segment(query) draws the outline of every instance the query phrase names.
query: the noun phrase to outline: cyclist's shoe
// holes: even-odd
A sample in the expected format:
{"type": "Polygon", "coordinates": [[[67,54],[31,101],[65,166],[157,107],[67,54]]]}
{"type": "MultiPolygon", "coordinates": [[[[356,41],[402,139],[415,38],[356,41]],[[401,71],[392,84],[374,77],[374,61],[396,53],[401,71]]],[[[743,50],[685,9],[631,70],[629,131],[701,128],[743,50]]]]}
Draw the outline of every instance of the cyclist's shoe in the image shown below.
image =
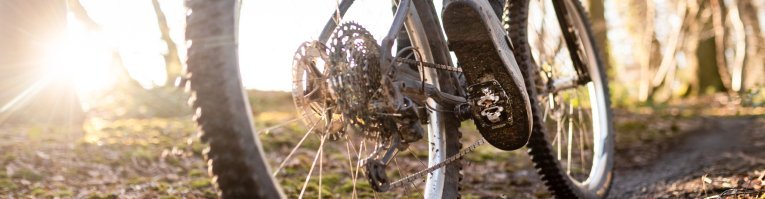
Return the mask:
{"type": "Polygon", "coordinates": [[[511,50],[509,40],[498,18],[489,3],[485,0],[456,0],[446,3],[443,12],[443,21],[445,32],[448,38],[450,49],[455,52],[460,66],[463,70],[468,87],[468,94],[469,112],[482,136],[493,146],[503,150],[513,150],[524,146],[530,137],[532,121],[530,104],[521,72],[511,50]]]}

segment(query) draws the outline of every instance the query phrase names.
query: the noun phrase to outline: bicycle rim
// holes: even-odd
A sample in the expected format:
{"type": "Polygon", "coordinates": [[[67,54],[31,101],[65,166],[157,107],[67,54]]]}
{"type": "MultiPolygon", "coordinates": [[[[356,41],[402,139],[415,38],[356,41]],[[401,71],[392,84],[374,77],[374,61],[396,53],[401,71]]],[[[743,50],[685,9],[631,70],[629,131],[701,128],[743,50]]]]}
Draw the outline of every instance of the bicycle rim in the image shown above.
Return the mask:
{"type": "Polygon", "coordinates": [[[552,82],[560,86],[562,82],[576,73],[572,66],[571,58],[550,2],[530,1],[510,2],[509,23],[513,42],[520,45],[519,56],[527,56],[528,65],[527,84],[534,88],[528,90],[535,95],[534,103],[535,127],[529,146],[529,153],[546,184],[557,197],[566,198],[571,197],[600,198],[606,195],[612,179],[613,141],[607,85],[602,63],[599,58],[589,28],[589,23],[578,1],[562,1],[567,10],[571,28],[577,30],[587,70],[591,80],[587,83],[559,90],[552,82]]]}
{"type": "MultiPolygon", "coordinates": [[[[254,98],[260,102],[285,101],[284,95],[270,93],[244,93],[238,66],[230,61],[236,60],[236,38],[226,45],[209,44],[205,39],[235,37],[231,30],[236,22],[234,15],[225,15],[219,19],[209,17],[220,13],[205,7],[228,6],[235,10],[233,0],[226,3],[210,3],[206,1],[192,1],[186,4],[194,11],[190,14],[187,38],[193,43],[189,49],[189,66],[191,89],[194,97],[190,100],[197,110],[196,119],[200,126],[203,141],[210,144],[210,149],[206,151],[214,178],[224,198],[237,198],[320,197],[337,196],[353,198],[384,197],[402,197],[411,194],[437,197],[456,196],[459,179],[459,164],[447,166],[429,175],[427,183],[414,184],[409,188],[382,193],[371,192],[361,166],[364,157],[374,148],[375,140],[352,132],[333,137],[326,133],[315,133],[317,129],[327,130],[332,124],[323,123],[320,118],[339,116],[332,114],[323,114],[327,109],[303,109],[291,112],[282,110],[282,106],[263,106],[255,103],[255,115],[250,115],[250,107],[246,100],[254,98]],[[227,30],[232,32],[208,32],[207,30],[227,30]],[[349,196],[336,195],[339,192],[350,192],[349,196]],[[254,118],[256,129],[251,125],[254,118]]],[[[453,122],[454,118],[435,112],[430,115],[428,136],[430,140],[423,140],[400,154],[409,156],[410,160],[394,159],[389,166],[397,169],[389,169],[388,176],[397,179],[442,161],[449,155],[456,154],[460,147],[459,141],[458,122],[453,122]],[[431,148],[429,143],[439,143],[437,148],[431,148]]],[[[423,28],[431,28],[419,21],[412,21],[407,28],[412,29],[410,35],[423,37],[411,39],[416,46],[428,46],[429,41],[423,28]]],[[[302,77],[296,87],[299,94],[309,90],[304,82],[312,81],[303,68],[295,68],[293,74],[302,77]]],[[[433,62],[445,62],[429,51],[420,55],[419,60],[433,62]]],[[[453,77],[433,72],[430,78],[435,83],[453,81],[448,79],[453,77]]],[[[298,51],[301,59],[307,56],[305,46],[301,46],[298,51]]],[[[455,90],[454,85],[441,84],[443,90],[455,90]]],[[[327,63],[317,55],[312,61],[319,63],[327,63]]],[[[420,14],[433,18],[435,12],[420,14]]],[[[295,64],[301,60],[296,56],[295,64]]],[[[440,108],[433,103],[433,108],[440,108]]]]}

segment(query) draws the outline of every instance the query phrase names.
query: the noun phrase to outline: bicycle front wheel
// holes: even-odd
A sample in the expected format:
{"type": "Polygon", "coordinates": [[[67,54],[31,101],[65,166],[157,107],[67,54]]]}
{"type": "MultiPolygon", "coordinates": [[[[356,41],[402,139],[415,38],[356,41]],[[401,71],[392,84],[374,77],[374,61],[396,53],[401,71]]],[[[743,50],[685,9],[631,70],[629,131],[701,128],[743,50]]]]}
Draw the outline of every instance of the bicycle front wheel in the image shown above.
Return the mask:
{"type": "Polygon", "coordinates": [[[550,190],[557,198],[604,198],[609,190],[613,176],[612,169],[614,154],[613,146],[614,142],[608,86],[605,76],[604,66],[592,35],[587,15],[579,1],[571,1],[513,0],[506,3],[505,18],[509,34],[515,46],[517,60],[527,66],[524,70],[527,87],[532,104],[534,123],[532,135],[528,146],[530,155],[540,175],[550,190]]]}

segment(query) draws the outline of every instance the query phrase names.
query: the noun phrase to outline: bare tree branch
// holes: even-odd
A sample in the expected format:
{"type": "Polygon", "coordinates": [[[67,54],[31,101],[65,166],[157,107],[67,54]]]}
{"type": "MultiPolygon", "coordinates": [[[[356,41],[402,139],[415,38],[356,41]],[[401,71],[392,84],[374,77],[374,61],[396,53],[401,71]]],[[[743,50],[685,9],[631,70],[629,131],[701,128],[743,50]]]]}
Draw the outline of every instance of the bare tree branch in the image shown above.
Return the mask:
{"type": "Polygon", "coordinates": [[[179,56],[177,47],[173,41],[170,35],[170,29],[168,25],[166,17],[164,13],[161,8],[160,4],[158,0],[152,0],[153,7],[157,18],[157,21],[161,35],[162,40],[164,41],[167,47],[167,51],[164,57],[166,65],[166,79],[165,86],[173,86],[175,79],[181,75],[181,64],[179,56]]]}
{"type": "MultiPolygon", "coordinates": [[[[142,86],[134,79],[130,76],[125,67],[121,55],[119,51],[116,47],[112,47],[112,62],[111,66],[115,69],[117,82],[119,84],[123,84],[127,87],[138,88],[142,88],[142,86]]],[[[68,0],[68,10],[74,15],[77,20],[86,25],[87,28],[92,31],[98,31],[102,30],[101,26],[92,19],[85,8],[84,8],[79,0],[68,0]]]]}
{"type": "Polygon", "coordinates": [[[97,31],[101,29],[101,27],[88,15],[87,11],[82,5],[79,0],[67,0],[67,3],[69,11],[73,14],[76,19],[85,25],[85,27],[91,30],[97,31]]]}
{"type": "Polygon", "coordinates": [[[652,53],[653,45],[653,41],[655,37],[654,25],[655,11],[655,6],[653,1],[645,1],[645,12],[643,17],[645,21],[643,30],[641,34],[640,45],[643,49],[638,53],[636,53],[638,61],[640,65],[641,76],[640,78],[639,97],[640,101],[645,101],[649,98],[651,91],[650,82],[651,72],[652,74],[651,65],[652,53]]]}

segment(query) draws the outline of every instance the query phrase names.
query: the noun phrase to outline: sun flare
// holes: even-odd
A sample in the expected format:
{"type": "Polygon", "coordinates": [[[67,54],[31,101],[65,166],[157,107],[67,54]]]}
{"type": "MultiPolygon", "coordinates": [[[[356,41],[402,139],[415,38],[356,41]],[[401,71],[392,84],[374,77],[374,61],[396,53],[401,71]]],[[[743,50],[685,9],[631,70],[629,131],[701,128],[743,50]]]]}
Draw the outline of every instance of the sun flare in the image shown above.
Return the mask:
{"type": "Polygon", "coordinates": [[[74,84],[79,95],[85,97],[110,88],[114,82],[111,73],[111,51],[108,40],[100,32],[88,30],[80,23],[70,16],[65,34],[59,41],[53,42],[48,45],[48,51],[45,56],[45,64],[44,77],[47,79],[53,79],[62,78],[74,84]]]}

